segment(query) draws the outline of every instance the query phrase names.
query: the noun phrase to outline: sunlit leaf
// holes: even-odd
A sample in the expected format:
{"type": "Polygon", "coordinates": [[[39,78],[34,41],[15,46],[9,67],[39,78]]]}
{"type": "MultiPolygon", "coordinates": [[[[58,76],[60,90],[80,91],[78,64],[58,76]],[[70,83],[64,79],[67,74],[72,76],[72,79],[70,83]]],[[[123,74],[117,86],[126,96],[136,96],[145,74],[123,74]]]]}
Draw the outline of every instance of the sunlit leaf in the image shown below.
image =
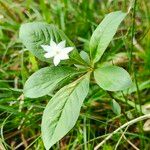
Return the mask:
{"type": "Polygon", "coordinates": [[[99,86],[105,90],[112,91],[116,91],[123,90],[129,88],[129,86],[130,86],[132,82],[130,76],[127,71],[120,67],[116,66],[108,66],[100,68],[99,68],[94,71],[94,76],[96,81],[99,86]]]}
{"type": "Polygon", "coordinates": [[[45,146],[47,150],[52,146],[64,136],[72,129],[76,122],[78,118],[82,104],[84,100],[88,93],[89,89],[89,75],[83,78],[72,83],[59,90],[50,101],[47,105],[44,111],[42,119],[42,138],[45,146]]]}
{"type": "Polygon", "coordinates": [[[95,31],[94,31],[90,40],[90,49],[91,57],[94,63],[98,61],[101,57],[111,41],[116,32],[118,27],[124,18],[125,18],[126,15],[127,14],[120,11],[115,11],[117,12],[113,12],[107,15],[106,16],[98,26],[95,31]]]}
{"type": "Polygon", "coordinates": [[[77,51],[76,50],[75,46],[63,32],[55,26],[54,25],[41,22],[35,22],[31,23],[28,23],[21,25],[20,29],[19,36],[21,40],[28,50],[32,52],[33,54],[34,55],[41,60],[44,61],[50,62],[51,59],[48,59],[44,57],[44,53],[45,53],[42,47],[40,46],[43,45],[50,44],[50,40],[52,39],[57,43],[63,40],[66,40],[67,45],[70,46],[74,47],[75,49],[71,52],[70,57],[76,63],[83,64],[85,63],[81,58],[77,51]]]}
{"type": "Polygon", "coordinates": [[[26,82],[24,88],[24,93],[26,97],[35,98],[40,97],[46,95],[55,89],[55,88],[59,83],[61,81],[66,78],[76,74],[79,73],[77,70],[70,67],[46,67],[44,68],[43,68],[31,75],[26,82]]]}

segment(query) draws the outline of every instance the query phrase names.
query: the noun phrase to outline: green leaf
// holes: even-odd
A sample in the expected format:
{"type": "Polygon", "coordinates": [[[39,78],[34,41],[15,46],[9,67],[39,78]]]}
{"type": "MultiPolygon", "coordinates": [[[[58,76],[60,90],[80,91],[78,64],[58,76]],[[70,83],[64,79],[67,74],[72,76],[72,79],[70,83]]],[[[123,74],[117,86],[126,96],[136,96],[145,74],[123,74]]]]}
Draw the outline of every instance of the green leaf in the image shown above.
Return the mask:
{"type": "Polygon", "coordinates": [[[127,71],[120,67],[116,66],[107,66],[105,67],[99,68],[94,71],[94,77],[98,85],[105,90],[112,91],[117,91],[126,89],[130,86],[132,82],[130,76],[127,71]]]}
{"type": "Polygon", "coordinates": [[[121,11],[117,11],[115,12],[109,13],[98,26],[95,31],[94,31],[90,40],[90,45],[89,43],[90,49],[91,58],[95,64],[101,57],[111,41],[116,32],[118,27],[124,18],[125,18],[126,14],[127,13],[122,13],[121,11]]]}
{"type": "Polygon", "coordinates": [[[58,91],[50,101],[46,107],[43,114],[42,121],[42,127],[41,125],[42,131],[42,138],[45,146],[47,150],[48,150],[58,141],[63,137],[72,129],[76,122],[78,118],[82,104],[88,93],[89,89],[89,75],[87,75],[76,81],[64,87],[58,91]]]}
{"type": "MultiPolygon", "coordinates": [[[[70,46],[75,47],[74,45],[62,31],[56,27],[54,25],[40,22],[34,22],[32,23],[28,23],[21,25],[20,29],[19,36],[21,40],[28,50],[33,53],[36,57],[43,61],[50,62],[51,59],[48,59],[44,57],[44,53],[45,53],[41,46],[43,44],[50,44],[50,40],[52,39],[57,43],[63,40],[66,40],[67,46],[70,46]]],[[[83,64],[85,63],[81,58],[76,49],[70,54],[70,58],[76,62],[76,63],[83,64]]]]}
{"type": "Polygon", "coordinates": [[[120,115],[121,113],[121,108],[118,102],[117,102],[113,99],[111,102],[112,109],[113,111],[116,115],[120,115]]]}
{"type": "Polygon", "coordinates": [[[31,75],[27,81],[26,82],[24,88],[24,93],[26,97],[35,98],[43,96],[48,94],[52,91],[53,91],[55,87],[59,84],[59,82],[68,77],[75,74],[79,73],[81,73],[77,71],[77,70],[70,67],[47,67],[43,68],[31,75]]]}
{"type": "Polygon", "coordinates": [[[81,58],[88,64],[90,64],[90,58],[87,52],[83,51],[81,51],[80,54],[81,58]]]}

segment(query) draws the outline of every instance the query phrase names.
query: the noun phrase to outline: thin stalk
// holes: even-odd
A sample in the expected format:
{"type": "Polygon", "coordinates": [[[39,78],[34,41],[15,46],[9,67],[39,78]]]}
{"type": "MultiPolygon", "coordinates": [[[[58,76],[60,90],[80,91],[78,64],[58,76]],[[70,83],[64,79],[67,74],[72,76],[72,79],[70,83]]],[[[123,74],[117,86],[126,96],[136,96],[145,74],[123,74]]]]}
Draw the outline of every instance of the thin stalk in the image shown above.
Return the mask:
{"type": "Polygon", "coordinates": [[[96,150],[97,150],[107,141],[115,134],[119,131],[128,126],[135,124],[137,122],[150,118],[150,114],[146,114],[146,115],[141,116],[130,121],[124,124],[114,131],[108,136],[100,143],[93,149],[96,150]]]}
{"type": "MultiPolygon", "coordinates": [[[[132,41],[130,55],[130,66],[133,72],[134,79],[137,91],[137,97],[139,105],[139,109],[140,111],[136,111],[141,115],[142,115],[141,103],[140,92],[137,79],[136,72],[135,68],[132,62],[133,60],[132,61],[133,56],[132,54],[134,47],[134,41],[136,26],[135,21],[136,15],[137,1],[138,0],[135,0],[134,3],[133,9],[132,22],[132,27],[131,31],[132,37],[132,41]]],[[[142,124],[143,123],[139,122],[139,128],[141,132],[142,135],[144,135],[142,124]]],[[[142,139],[142,143],[141,147],[145,146],[144,145],[144,141],[142,139]]],[[[135,104],[136,102],[136,101],[134,98],[135,104]]],[[[135,106],[136,110],[137,110],[136,105],[135,106]]]]}

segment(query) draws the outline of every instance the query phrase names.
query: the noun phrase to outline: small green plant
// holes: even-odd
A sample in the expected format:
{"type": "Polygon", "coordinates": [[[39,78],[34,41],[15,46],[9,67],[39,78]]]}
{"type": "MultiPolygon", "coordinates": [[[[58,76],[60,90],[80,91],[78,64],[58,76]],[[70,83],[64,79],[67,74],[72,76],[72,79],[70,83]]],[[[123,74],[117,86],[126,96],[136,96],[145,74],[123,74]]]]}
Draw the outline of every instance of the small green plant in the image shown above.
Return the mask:
{"type": "MultiPolygon", "coordinates": [[[[99,86],[103,89],[109,91],[118,91],[127,89],[131,84],[131,80],[130,76],[123,68],[105,63],[102,65],[98,65],[102,56],[112,39],[116,32],[118,27],[127,14],[120,11],[116,11],[111,13],[107,15],[93,33],[90,40],[89,45],[89,50],[87,53],[84,51],[78,52],[75,46],[61,30],[52,25],[46,24],[48,23],[36,22],[23,24],[20,29],[20,38],[23,43],[29,51],[30,51],[38,58],[43,61],[50,63],[51,66],[43,68],[31,75],[25,84],[24,89],[24,93],[26,97],[35,98],[41,97],[47,95],[53,95],[46,107],[43,114],[41,127],[42,129],[42,137],[46,150],[50,149],[53,145],[66,135],[74,126],[78,118],[80,111],[82,105],[84,100],[88,94],[90,81],[94,79],[99,86]]],[[[113,105],[118,106],[115,102],[113,105]]]]}

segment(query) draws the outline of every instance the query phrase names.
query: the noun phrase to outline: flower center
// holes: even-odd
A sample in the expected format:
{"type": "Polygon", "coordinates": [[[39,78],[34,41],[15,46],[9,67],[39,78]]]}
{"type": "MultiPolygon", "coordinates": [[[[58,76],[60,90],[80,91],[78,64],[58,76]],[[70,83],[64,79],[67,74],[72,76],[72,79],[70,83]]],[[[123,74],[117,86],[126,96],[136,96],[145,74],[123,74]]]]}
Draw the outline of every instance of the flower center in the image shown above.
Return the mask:
{"type": "Polygon", "coordinates": [[[57,55],[61,52],[59,50],[56,50],[56,55],[57,55]]]}

